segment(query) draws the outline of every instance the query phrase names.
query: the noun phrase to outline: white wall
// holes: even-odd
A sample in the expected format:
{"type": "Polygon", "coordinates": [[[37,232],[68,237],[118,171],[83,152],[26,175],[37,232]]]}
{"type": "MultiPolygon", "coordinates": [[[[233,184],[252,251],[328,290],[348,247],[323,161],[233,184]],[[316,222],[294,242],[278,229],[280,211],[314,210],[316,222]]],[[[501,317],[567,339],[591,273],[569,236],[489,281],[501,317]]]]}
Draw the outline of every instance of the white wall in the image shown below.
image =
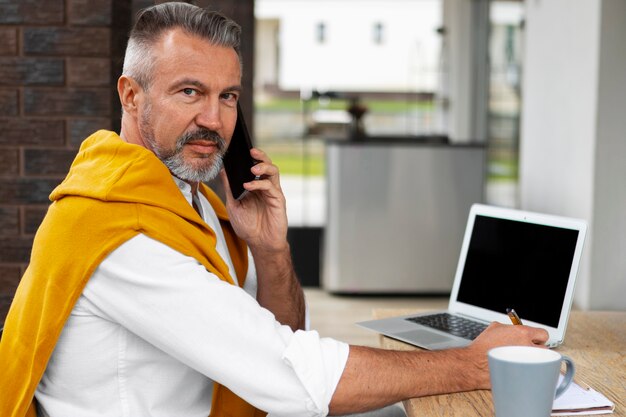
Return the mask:
{"type": "Polygon", "coordinates": [[[254,83],[255,87],[260,87],[257,92],[263,92],[262,87],[267,84],[277,84],[278,80],[278,49],[276,43],[276,39],[279,32],[279,21],[274,19],[256,20],[255,33],[255,51],[260,56],[255,59],[254,68],[254,83]]]}
{"type": "Polygon", "coordinates": [[[589,304],[594,308],[620,308],[626,311],[626,0],[602,0],[600,42],[597,119],[597,140],[595,158],[594,200],[595,204],[594,226],[596,238],[592,250],[592,283],[589,294],[589,304]],[[601,282],[595,282],[595,276],[603,278],[601,282]]]}
{"type": "MultiPolygon", "coordinates": [[[[434,91],[437,80],[440,39],[435,30],[441,25],[441,0],[358,0],[257,0],[255,4],[256,19],[278,19],[280,23],[279,54],[279,83],[281,88],[288,90],[308,89],[350,91],[434,91]],[[385,41],[381,44],[374,43],[372,39],[373,25],[378,22],[383,23],[385,41]],[[321,22],[325,23],[327,39],[323,45],[316,41],[316,25],[321,22]]],[[[256,59],[263,59],[261,49],[256,59]]]]}
{"type": "Polygon", "coordinates": [[[445,36],[442,55],[444,62],[440,94],[446,104],[443,109],[445,121],[443,125],[452,143],[484,142],[486,140],[489,70],[488,52],[489,16],[489,0],[443,0],[443,18],[445,30],[445,36]]]}
{"type": "Polygon", "coordinates": [[[590,0],[575,2],[568,0],[526,1],[526,52],[524,61],[523,98],[520,155],[520,205],[525,209],[586,219],[590,226],[585,246],[575,300],[579,307],[587,309],[626,309],[626,270],[624,258],[626,241],[626,224],[623,219],[626,208],[626,162],[624,158],[626,106],[626,54],[624,50],[626,35],[626,3],[622,0],[590,0]]]}

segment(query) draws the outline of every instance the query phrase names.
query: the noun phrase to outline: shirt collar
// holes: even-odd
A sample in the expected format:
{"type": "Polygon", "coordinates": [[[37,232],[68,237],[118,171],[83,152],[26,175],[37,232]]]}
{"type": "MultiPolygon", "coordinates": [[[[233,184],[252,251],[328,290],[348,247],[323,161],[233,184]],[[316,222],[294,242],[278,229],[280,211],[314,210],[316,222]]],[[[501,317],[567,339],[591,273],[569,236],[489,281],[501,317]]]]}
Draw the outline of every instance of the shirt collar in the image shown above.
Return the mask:
{"type": "Polygon", "coordinates": [[[193,195],[191,185],[184,181],[174,176],[172,176],[173,179],[178,188],[181,192],[189,204],[193,206],[193,195]]]}

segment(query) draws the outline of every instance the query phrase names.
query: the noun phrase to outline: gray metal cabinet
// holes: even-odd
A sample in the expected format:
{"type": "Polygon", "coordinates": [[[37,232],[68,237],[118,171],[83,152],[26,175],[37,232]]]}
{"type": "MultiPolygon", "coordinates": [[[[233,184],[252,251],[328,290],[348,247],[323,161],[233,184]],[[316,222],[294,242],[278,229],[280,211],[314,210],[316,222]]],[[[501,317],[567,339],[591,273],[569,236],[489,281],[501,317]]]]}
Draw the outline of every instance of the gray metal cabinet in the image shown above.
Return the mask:
{"type": "Polygon", "coordinates": [[[468,146],[371,139],[365,142],[327,141],[327,205],[328,223],[324,234],[322,278],[322,287],[330,292],[345,293],[450,293],[467,218],[471,204],[482,202],[485,164],[485,150],[483,146],[468,146]]]}

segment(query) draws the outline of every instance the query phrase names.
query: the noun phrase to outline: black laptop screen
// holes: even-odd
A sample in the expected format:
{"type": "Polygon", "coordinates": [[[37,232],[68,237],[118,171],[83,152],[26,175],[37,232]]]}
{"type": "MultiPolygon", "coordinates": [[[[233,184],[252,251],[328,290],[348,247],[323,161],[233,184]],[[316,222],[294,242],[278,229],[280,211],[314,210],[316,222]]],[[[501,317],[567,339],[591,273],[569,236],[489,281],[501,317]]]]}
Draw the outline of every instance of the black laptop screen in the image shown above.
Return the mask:
{"type": "Polygon", "coordinates": [[[478,215],[475,220],[457,298],[461,302],[506,314],[506,308],[514,308],[521,318],[557,328],[567,286],[579,232],[575,230],[483,216],[478,215]]]}

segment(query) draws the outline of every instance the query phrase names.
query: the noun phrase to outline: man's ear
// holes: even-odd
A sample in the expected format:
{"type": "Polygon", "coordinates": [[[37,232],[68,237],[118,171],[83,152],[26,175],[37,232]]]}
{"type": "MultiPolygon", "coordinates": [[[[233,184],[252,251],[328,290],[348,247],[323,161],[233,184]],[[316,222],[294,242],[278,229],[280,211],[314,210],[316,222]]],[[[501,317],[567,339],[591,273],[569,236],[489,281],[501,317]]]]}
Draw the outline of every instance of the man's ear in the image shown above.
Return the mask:
{"type": "Polygon", "coordinates": [[[118,80],[117,87],[121,105],[125,113],[135,114],[137,110],[141,94],[143,93],[143,90],[135,80],[127,76],[123,75],[118,80]]]}

